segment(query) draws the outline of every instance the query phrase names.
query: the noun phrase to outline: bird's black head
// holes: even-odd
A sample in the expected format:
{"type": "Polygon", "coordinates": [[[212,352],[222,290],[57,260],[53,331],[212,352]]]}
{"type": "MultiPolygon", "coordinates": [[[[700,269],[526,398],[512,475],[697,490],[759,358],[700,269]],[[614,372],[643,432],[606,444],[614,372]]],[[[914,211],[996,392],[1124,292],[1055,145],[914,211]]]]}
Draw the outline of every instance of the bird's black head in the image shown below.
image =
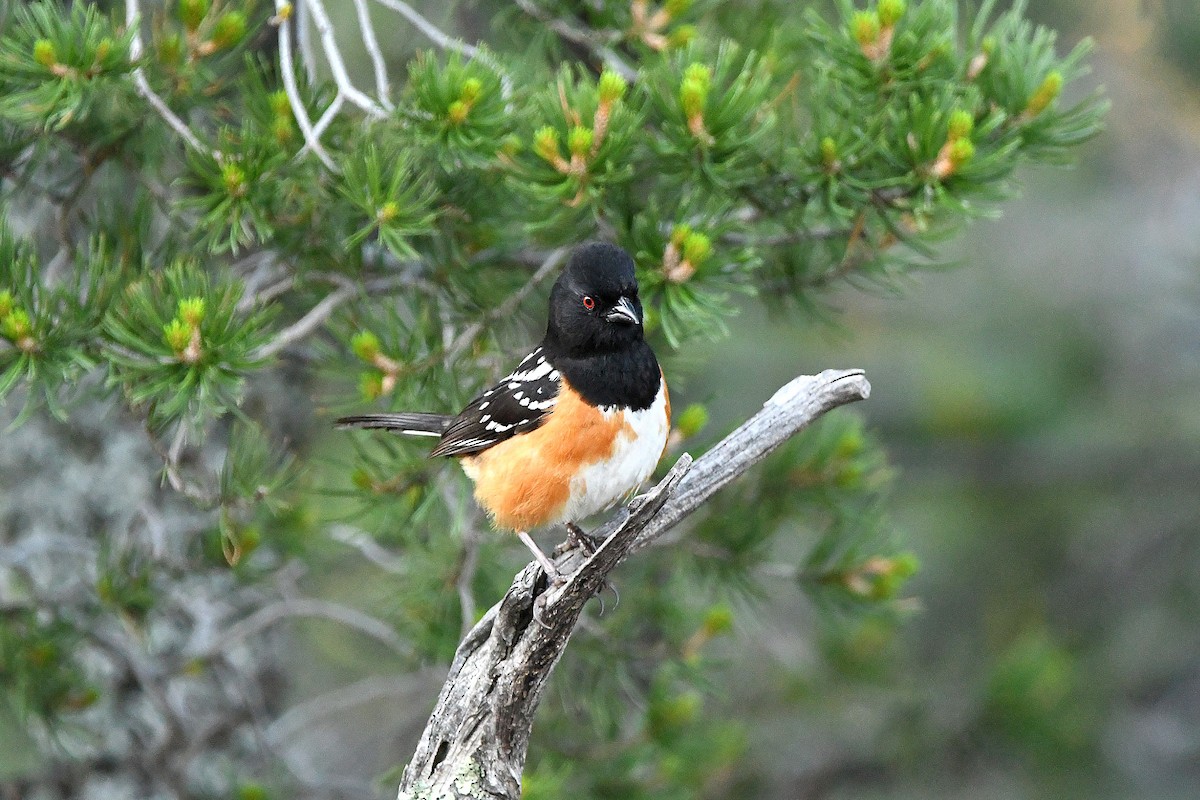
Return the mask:
{"type": "Polygon", "coordinates": [[[634,262],[628,253],[618,246],[602,242],[590,242],[579,246],[573,253],[566,267],[551,291],[546,341],[566,355],[576,356],[622,350],[643,341],[643,314],[638,292],[634,262]]]}

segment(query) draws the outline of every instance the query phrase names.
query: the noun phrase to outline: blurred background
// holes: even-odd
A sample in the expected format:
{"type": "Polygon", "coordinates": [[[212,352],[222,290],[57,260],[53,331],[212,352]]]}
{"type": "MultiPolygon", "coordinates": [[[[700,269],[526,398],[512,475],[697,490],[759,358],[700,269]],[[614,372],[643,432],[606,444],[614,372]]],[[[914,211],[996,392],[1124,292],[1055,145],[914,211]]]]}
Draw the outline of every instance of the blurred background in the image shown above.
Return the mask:
{"type": "Polygon", "coordinates": [[[757,620],[765,633],[756,643],[739,639],[729,675],[731,707],[756,703],[758,681],[793,681],[796,708],[760,703],[749,749],[764,773],[762,796],[873,798],[1200,798],[1200,3],[1190,0],[1102,3],[1033,1],[1029,16],[1059,30],[1063,49],[1087,34],[1096,39],[1092,78],[1112,101],[1106,133],[1088,145],[1075,169],[1026,172],[1021,196],[1004,204],[1000,219],[980,221],[942,251],[951,269],[921,276],[898,295],[850,293],[834,298],[833,325],[794,327],[747,306],[732,336],[704,355],[686,390],[729,422],[742,418],[783,379],[829,366],[864,366],[874,388],[871,399],[857,409],[889,452],[897,473],[890,512],[923,567],[910,587],[920,609],[895,631],[867,622],[823,640],[788,639],[797,626],[786,615],[757,620]]]}
{"type": "MultiPolygon", "coordinates": [[[[889,454],[896,474],[889,511],[902,541],[922,562],[900,626],[874,617],[821,621],[795,586],[780,586],[769,604],[747,600],[736,609],[733,634],[712,644],[720,665],[708,694],[709,712],[740,719],[745,740],[728,780],[706,796],[780,798],[1138,798],[1168,800],[1200,797],[1200,182],[1200,0],[1034,0],[1028,15],[1060,31],[1062,53],[1089,34],[1097,41],[1089,87],[1102,84],[1113,104],[1105,134],[1086,146],[1075,169],[1026,173],[1022,195],[1003,204],[1001,218],[979,221],[939,252],[945,264],[894,289],[834,294],[823,323],[791,324],[748,301],[725,340],[691,350],[674,381],[676,403],[706,402],[714,436],[747,417],[784,381],[829,367],[864,367],[875,391],[856,411],[889,454]]],[[[329,624],[311,623],[286,640],[288,698],[303,698],[357,680],[358,694],[281,718],[270,735],[286,742],[292,769],[369,781],[407,759],[445,672],[442,664],[399,675],[395,653],[329,624]]],[[[187,518],[186,506],[159,497],[152,479],[160,462],[136,429],[121,431],[111,408],[99,406],[67,426],[36,420],[4,438],[0,453],[1,508],[6,526],[118,526],[149,505],[168,518],[187,518]],[[35,515],[49,491],[57,498],[54,515],[35,515]]],[[[392,604],[385,573],[340,567],[334,561],[304,588],[334,598],[392,604]]],[[[23,797],[17,777],[37,762],[31,741],[0,711],[0,798],[23,797]]],[[[536,741],[529,767],[539,769],[536,741]]]]}

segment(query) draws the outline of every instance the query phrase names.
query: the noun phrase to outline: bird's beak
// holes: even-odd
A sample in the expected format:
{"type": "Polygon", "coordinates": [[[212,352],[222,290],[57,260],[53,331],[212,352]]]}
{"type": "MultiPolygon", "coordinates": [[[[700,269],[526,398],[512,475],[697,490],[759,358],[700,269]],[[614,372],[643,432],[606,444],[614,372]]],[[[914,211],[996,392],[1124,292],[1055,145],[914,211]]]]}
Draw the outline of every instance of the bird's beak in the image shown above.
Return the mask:
{"type": "Polygon", "coordinates": [[[622,296],[617,304],[605,314],[605,318],[608,322],[633,325],[638,325],[642,323],[641,315],[631,299],[627,297],[622,296]]]}

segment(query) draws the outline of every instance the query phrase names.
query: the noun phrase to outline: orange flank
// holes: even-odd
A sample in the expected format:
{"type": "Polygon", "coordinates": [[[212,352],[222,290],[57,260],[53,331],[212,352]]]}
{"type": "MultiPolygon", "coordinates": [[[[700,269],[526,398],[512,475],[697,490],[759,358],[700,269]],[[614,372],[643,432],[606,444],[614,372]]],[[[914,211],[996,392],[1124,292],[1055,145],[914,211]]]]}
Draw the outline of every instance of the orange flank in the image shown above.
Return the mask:
{"type": "Polygon", "coordinates": [[[476,483],[475,498],[489,513],[498,527],[519,531],[526,531],[562,520],[562,515],[571,494],[571,480],[586,466],[605,461],[613,456],[619,437],[633,435],[624,411],[608,414],[586,402],[564,381],[552,413],[541,426],[534,430],[501,442],[477,454],[460,458],[464,470],[476,483]]]}

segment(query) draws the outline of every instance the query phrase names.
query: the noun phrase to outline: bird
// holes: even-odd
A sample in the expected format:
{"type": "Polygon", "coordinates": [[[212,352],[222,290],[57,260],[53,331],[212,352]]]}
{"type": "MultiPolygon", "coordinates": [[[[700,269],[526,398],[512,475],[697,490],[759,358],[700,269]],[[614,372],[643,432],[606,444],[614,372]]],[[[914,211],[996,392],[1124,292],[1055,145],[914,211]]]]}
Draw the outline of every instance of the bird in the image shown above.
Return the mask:
{"type": "Polygon", "coordinates": [[[474,484],[474,496],[497,528],[514,532],[553,581],[563,581],[551,561],[530,536],[530,530],[563,523],[570,538],[588,546],[578,523],[628,497],[651,475],[665,452],[670,426],[670,398],[664,374],[646,337],[633,259],[622,247],[600,240],[577,245],[550,291],[545,336],[510,373],[476,396],[457,415],[421,412],[373,413],[341,417],[336,423],[343,428],[380,429],[404,435],[438,437],[429,457],[455,457],[474,484]]]}

